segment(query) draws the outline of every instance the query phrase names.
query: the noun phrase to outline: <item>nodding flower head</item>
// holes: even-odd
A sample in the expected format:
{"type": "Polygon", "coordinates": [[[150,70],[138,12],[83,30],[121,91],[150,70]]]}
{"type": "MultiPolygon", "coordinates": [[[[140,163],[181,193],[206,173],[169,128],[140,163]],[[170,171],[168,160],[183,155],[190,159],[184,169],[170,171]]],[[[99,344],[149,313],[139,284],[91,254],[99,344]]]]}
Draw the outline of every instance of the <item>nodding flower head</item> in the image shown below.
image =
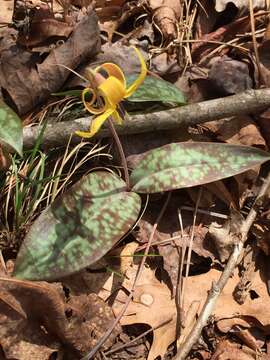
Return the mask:
{"type": "Polygon", "coordinates": [[[121,101],[132,95],[143,82],[147,73],[147,68],[142,55],[136,47],[133,47],[136,52],[141,64],[141,71],[137,79],[128,88],[124,74],[120,67],[112,63],[105,63],[94,70],[88,69],[88,76],[94,78],[97,85],[96,89],[89,87],[85,88],[82,92],[82,100],[85,107],[90,113],[98,116],[92,120],[89,132],[77,131],[76,134],[82,137],[89,138],[95,135],[99,130],[107,118],[111,116],[116,123],[122,124],[122,119],[117,109],[121,101]],[[100,73],[100,71],[105,71],[107,78],[104,78],[100,73]]]}

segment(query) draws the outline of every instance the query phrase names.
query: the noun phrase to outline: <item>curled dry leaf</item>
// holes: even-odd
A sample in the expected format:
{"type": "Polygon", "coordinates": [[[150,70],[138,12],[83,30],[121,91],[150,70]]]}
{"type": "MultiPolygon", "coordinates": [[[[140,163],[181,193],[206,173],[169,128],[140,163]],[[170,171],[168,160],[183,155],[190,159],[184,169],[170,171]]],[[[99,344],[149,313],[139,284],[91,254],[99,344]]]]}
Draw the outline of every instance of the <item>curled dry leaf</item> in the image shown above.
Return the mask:
{"type": "Polygon", "coordinates": [[[154,23],[161,32],[163,36],[165,41],[169,41],[175,39],[177,36],[177,25],[180,17],[181,7],[179,0],[149,0],[148,5],[152,13],[154,23]]]}

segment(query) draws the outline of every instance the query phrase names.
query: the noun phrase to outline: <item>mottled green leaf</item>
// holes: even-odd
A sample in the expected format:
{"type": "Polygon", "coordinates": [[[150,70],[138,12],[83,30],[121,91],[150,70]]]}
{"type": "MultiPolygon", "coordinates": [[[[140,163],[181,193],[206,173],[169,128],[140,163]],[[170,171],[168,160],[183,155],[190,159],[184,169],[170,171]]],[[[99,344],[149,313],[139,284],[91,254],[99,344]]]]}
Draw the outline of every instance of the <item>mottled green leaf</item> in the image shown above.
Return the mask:
{"type": "Polygon", "coordinates": [[[23,144],[22,135],[22,123],[20,119],[14,111],[0,99],[0,144],[5,145],[13,149],[21,155],[22,155],[22,148],[23,144]]]}
{"type": "Polygon", "coordinates": [[[133,171],[130,179],[133,186],[132,190],[141,193],[152,193],[193,186],[211,182],[241,173],[270,159],[270,153],[252,147],[214,143],[193,143],[187,142],[185,143],[173,143],[147,152],[133,171]]]}
{"type": "Polygon", "coordinates": [[[125,182],[118,177],[108,172],[94,172],[83,178],[45,210],[33,224],[21,247],[16,261],[14,274],[17,278],[33,280],[38,280],[42,279],[51,280],[74,273],[90,265],[99,259],[127,232],[137,219],[141,204],[140,196],[135,193],[125,191],[125,182]]]}
{"type": "MultiPolygon", "coordinates": [[[[128,101],[137,102],[145,102],[150,101],[155,102],[174,103],[172,104],[182,105],[186,103],[185,97],[181,91],[174,85],[164,80],[153,77],[147,76],[144,81],[134,93],[128,99],[128,101]]],[[[137,75],[127,76],[127,82],[129,85],[137,79],[137,75]]]]}

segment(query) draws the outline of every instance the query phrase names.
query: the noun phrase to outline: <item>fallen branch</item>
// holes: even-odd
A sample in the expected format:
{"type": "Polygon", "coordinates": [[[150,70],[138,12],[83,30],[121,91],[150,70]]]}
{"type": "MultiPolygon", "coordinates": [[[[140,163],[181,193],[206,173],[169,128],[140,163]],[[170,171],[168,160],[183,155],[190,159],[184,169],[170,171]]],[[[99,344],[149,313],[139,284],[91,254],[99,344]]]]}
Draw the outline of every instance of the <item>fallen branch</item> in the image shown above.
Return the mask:
{"type": "Polygon", "coordinates": [[[235,234],[236,238],[238,238],[238,242],[235,246],[232,252],[224,270],[217,283],[213,284],[197,321],[183,345],[181,347],[174,360],[182,360],[186,359],[193,346],[198,340],[200,336],[202,330],[207,324],[208,320],[212,313],[216,305],[219,296],[229,279],[238,263],[244,244],[247,239],[248,233],[252,225],[256,218],[257,214],[257,206],[261,199],[266,193],[270,185],[270,173],[269,173],[262,186],[253,206],[250,211],[246,219],[242,225],[240,234],[235,234]]]}
{"type": "MultiPolygon", "coordinates": [[[[133,134],[145,132],[152,132],[156,130],[164,130],[180,128],[182,126],[201,124],[205,122],[211,121],[233,116],[260,112],[270,107],[270,89],[262,89],[260,90],[252,90],[228,97],[216,99],[188,105],[178,108],[162,111],[150,113],[133,115],[121,126],[116,126],[117,133],[120,135],[133,134]]],[[[42,143],[44,147],[61,146],[67,143],[70,137],[76,130],[86,131],[89,129],[90,117],[86,117],[70,121],[48,124],[44,132],[42,143]]],[[[23,142],[25,148],[32,148],[41,130],[40,126],[34,126],[30,127],[25,127],[23,133],[23,142]]],[[[102,138],[111,136],[109,129],[104,129],[97,134],[96,138],[102,138]]],[[[77,143],[82,140],[79,136],[73,135],[70,142],[77,143]]]]}

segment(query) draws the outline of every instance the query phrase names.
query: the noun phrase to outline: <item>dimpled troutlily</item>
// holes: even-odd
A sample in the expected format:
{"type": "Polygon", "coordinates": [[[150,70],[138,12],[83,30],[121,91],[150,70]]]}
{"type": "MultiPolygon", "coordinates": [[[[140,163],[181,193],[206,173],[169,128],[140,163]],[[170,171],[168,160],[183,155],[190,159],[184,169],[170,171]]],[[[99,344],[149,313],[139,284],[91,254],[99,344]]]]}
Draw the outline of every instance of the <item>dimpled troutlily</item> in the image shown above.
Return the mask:
{"type": "Polygon", "coordinates": [[[111,116],[114,121],[119,124],[122,124],[122,119],[117,110],[119,104],[123,100],[132,95],[145,79],[147,72],[147,68],[143,57],[137,48],[133,47],[137,54],[141,64],[141,71],[138,77],[133,84],[127,87],[126,80],[123,71],[116,64],[110,63],[106,63],[96,68],[92,73],[93,77],[97,79],[97,88],[96,90],[90,87],[84,89],[82,93],[82,100],[86,109],[91,113],[98,116],[92,120],[89,132],[77,131],[76,134],[82,137],[89,138],[95,135],[99,130],[104,122],[111,116]],[[100,77],[100,71],[107,73],[107,78],[100,77]],[[90,97],[90,102],[86,99],[90,97]]]}

